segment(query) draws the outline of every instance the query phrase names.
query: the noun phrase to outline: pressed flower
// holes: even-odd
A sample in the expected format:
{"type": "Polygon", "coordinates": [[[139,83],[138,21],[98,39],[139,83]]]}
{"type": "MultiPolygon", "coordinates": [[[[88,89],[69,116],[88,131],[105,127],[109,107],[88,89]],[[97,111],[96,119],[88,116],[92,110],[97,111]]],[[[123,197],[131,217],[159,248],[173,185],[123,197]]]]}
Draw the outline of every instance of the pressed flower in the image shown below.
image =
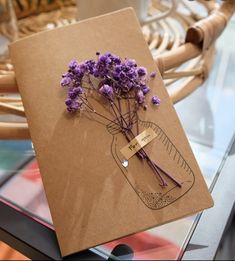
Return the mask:
{"type": "Polygon", "coordinates": [[[66,99],[65,102],[66,105],[69,106],[71,105],[73,101],[71,100],[73,99],[66,99]]]}
{"type": "Polygon", "coordinates": [[[71,60],[68,66],[69,68],[69,69],[73,70],[77,65],[78,67],[78,62],[74,59],[75,60],[71,60]]]}
{"type": "Polygon", "coordinates": [[[155,78],[156,76],[156,72],[155,71],[150,73],[150,78],[155,78]]]}
{"type": "Polygon", "coordinates": [[[69,77],[63,77],[60,83],[61,86],[63,87],[68,86],[71,82],[71,78],[69,77]]]}
{"type": "Polygon", "coordinates": [[[133,59],[127,59],[126,63],[128,67],[129,66],[132,67],[136,67],[137,65],[136,61],[133,59]]]}
{"type": "Polygon", "coordinates": [[[78,95],[76,91],[71,90],[70,92],[69,90],[68,97],[71,99],[76,99],[78,95]]]}
{"type": "MultiPolygon", "coordinates": [[[[83,108],[114,124],[117,125],[125,136],[127,140],[129,140],[128,135],[134,136],[132,128],[135,123],[131,114],[135,114],[134,118],[138,118],[137,111],[141,108],[147,111],[147,106],[145,96],[150,92],[150,88],[148,85],[149,78],[153,78],[156,76],[156,72],[152,72],[149,76],[146,68],[141,66],[139,67],[134,59],[122,59],[117,55],[110,53],[101,54],[100,52],[96,52],[96,60],[91,59],[80,63],[73,59],[69,64],[67,73],[62,75],[61,84],[62,87],[67,87],[67,98],[65,102],[68,112],[75,113],[83,108]],[[109,102],[111,112],[115,119],[110,119],[96,111],[96,110],[92,105],[89,98],[90,90],[93,92],[98,93],[109,102]],[[127,111],[129,117],[124,117],[122,113],[127,111]],[[127,103],[124,109],[121,108],[123,103],[127,103]],[[96,85],[93,84],[93,79],[98,84],[96,85]]],[[[157,165],[149,157],[143,149],[136,154],[142,160],[146,160],[153,170],[159,177],[162,182],[162,186],[167,185],[161,175],[157,165]]],[[[157,96],[152,96],[152,103],[155,105],[160,105],[160,98],[157,96]]],[[[176,180],[168,174],[166,175],[174,181],[176,180]]],[[[181,186],[178,182],[176,185],[181,186]]],[[[138,130],[138,122],[137,125],[138,130]]]]}
{"type": "Polygon", "coordinates": [[[81,107],[81,103],[77,101],[73,101],[70,103],[71,104],[67,106],[67,110],[70,112],[74,113],[75,112],[81,107]]]}
{"type": "Polygon", "coordinates": [[[142,85],[142,90],[144,95],[145,95],[150,91],[150,87],[146,85],[144,85],[143,87],[142,85]]]}
{"type": "MultiPolygon", "coordinates": [[[[110,101],[115,102],[116,97],[129,99],[129,97],[134,97],[135,101],[145,109],[148,107],[144,105],[145,101],[145,96],[150,92],[150,88],[148,84],[148,78],[155,78],[156,72],[152,72],[149,76],[146,68],[142,66],[139,67],[134,59],[130,59],[126,58],[122,60],[119,56],[108,52],[103,54],[98,51],[96,52],[97,60],[92,59],[79,63],[75,60],[71,60],[68,67],[68,72],[62,75],[61,86],[68,87],[68,98],[66,101],[66,105],[70,111],[74,112],[76,109],[80,109],[84,103],[84,94],[86,93],[83,87],[83,81],[87,82],[87,79],[96,78],[100,83],[96,91],[100,93],[110,101]],[[73,102],[71,105],[71,99],[73,102]]],[[[156,97],[157,98],[152,98],[152,103],[156,105],[160,105],[160,99],[156,97]]]]}
{"type": "Polygon", "coordinates": [[[160,105],[160,101],[161,102],[159,97],[157,96],[153,96],[152,99],[152,103],[155,105],[160,105]]]}
{"type": "Polygon", "coordinates": [[[139,67],[137,70],[138,75],[141,77],[147,75],[147,71],[146,68],[142,67],[139,67]]]}

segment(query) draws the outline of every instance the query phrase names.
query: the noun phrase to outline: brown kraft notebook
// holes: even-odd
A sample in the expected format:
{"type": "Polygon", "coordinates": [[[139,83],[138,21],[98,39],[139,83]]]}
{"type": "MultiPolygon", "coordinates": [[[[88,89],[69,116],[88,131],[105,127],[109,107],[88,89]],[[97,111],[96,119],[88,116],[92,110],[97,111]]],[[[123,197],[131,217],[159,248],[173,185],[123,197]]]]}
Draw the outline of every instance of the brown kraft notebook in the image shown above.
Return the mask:
{"type": "MultiPolygon", "coordinates": [[[[179,120],[141,31],[138,21],[132,9],[129,8],[53,30],[37,34],[16,42],[9,47],[31,134],[58,240],[63,257],[64,256],[175,220],[211,207],[213,202],[179,120]],[[122,58],[135,59],[138,65],[146,67],[149,72],[157,71],[156,77],[148,82],[151,89],[146,96],[147,110],[140,108],[137,114],[126,114],[126,100],[121,101],[124,108],[122,122],[132,117],[134,137],[139,133],[145,136],[142,141],[153,135],[155,137],[144,148],[146,155],[159,166],[154,170],[152,165],[135,154],[125,161],[124,147],[133,148],[138,142],[130,144],[117,126],[118,118],[108,121],[94,113],[85,110],[76,114],[69,114],[64,103],[67,93],[60,85],[61,75],[67,71],[69,62],[74,58],[79,62],[90,59],[96,59],[96,51],[103,53],[110,52],[122,58]],[[160,97],[162,103],[158,106],[151,105],[151,97],[156,94],[160,97]],[[161,173],[168,185],[162,186],[156,171],[161,173]],[[179,186],[167,174],[179,182],[179,186]]],[[[110,119],[114,114],[101,98],[89,92],[88,98],[99,113],[110,119]]]]}

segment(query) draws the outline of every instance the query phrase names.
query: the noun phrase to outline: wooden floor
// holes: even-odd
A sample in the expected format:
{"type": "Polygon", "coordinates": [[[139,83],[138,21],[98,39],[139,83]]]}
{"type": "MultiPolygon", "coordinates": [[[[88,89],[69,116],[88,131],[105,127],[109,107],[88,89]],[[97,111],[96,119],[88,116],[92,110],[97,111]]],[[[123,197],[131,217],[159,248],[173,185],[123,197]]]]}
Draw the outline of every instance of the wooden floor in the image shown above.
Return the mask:
{"type": "Polygon", "coordinates": [[[30,260],[18,252],[11,248],[7,245],[0,241],[0,260],[30,260]]]}

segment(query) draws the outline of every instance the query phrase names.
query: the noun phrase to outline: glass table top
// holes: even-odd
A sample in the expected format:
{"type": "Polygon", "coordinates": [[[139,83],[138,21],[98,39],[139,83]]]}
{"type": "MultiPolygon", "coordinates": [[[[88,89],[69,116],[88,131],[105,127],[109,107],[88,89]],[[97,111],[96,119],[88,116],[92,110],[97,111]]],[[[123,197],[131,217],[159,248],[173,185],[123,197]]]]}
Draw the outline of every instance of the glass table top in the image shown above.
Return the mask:
{"type": "MultiPolygon", "coordinates": [[[[175,107],[191,145],[202,172],[209,188],[212,189],[213,185],[228,154],[231,144],[233,143],[235,130],[235,74],[232,72],[235,65],[235,51],[233,47],[235,38],[235,22],[231,22],[227,29],[217,43],[217,53],[213,69],[207,82],[188,97],[175,105],[175,107]]],[[[44,191],[38,167],[30,141],[0,141],[0,200],[11,203],[32,216],[36,217],[45,222],[48,226],[53,227],[52,221],[44,191]]],[[[197,216],[192,216],[161,226],[97,247],[91,250],[99,253],[100,255],[107,258],[114,247],[119,244],[127,244],[134,252],[134,259],[160,260],[167,259],[175,260],[179,259],[193,230],[195,224],[197,220],[197,216]]]]}

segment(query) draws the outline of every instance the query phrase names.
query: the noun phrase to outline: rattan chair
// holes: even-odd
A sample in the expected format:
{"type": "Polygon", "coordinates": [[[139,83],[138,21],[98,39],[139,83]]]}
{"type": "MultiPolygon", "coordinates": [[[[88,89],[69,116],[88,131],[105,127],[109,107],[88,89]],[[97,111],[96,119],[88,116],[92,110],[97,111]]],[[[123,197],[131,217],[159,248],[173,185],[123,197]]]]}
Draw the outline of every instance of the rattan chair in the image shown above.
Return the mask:
{"type": "MultiPolygon", "coordinates": [[[[143,26],[143,33],[155,60],[173,102],[175,103],[189,95],[199,86],[204,82],[208,75],[212,65],[215,52],[214,44],[219,35],[221,34],[235,10],[235,0],[228,0],[221,3],[220,5],[214,1],[197,1],[199,5],[203,6],[207,14],[203,17],[194,12],[189,2],[185,0],[178,0],[177,3],[182,8],[175,8],[168,17],[149,25],[143,26]]],[[[0,115],[0,139],[29,139],[30,137],[22,103],[18,90],[16,81],[14,75],[14,71],[9,58],[7,58],[0,62],[0,115]],[[19,117],[10,116],[8,115],[15,115],[19,117]]],[[[21,38],[39,31],[48,30],[71,23],[76,22],[76,8],[71,0],[70,5],[62,6],[63,2],[59,1],[60,9],[50,10],[50,12],[44,12],[34,15],[28,13],[18,20],[19,37],[21,38]]],[[[150,10],[150,15],[159,12],[165,12],[167,7],[158,1],[152,0],[152,6],[150,10]]]]}

